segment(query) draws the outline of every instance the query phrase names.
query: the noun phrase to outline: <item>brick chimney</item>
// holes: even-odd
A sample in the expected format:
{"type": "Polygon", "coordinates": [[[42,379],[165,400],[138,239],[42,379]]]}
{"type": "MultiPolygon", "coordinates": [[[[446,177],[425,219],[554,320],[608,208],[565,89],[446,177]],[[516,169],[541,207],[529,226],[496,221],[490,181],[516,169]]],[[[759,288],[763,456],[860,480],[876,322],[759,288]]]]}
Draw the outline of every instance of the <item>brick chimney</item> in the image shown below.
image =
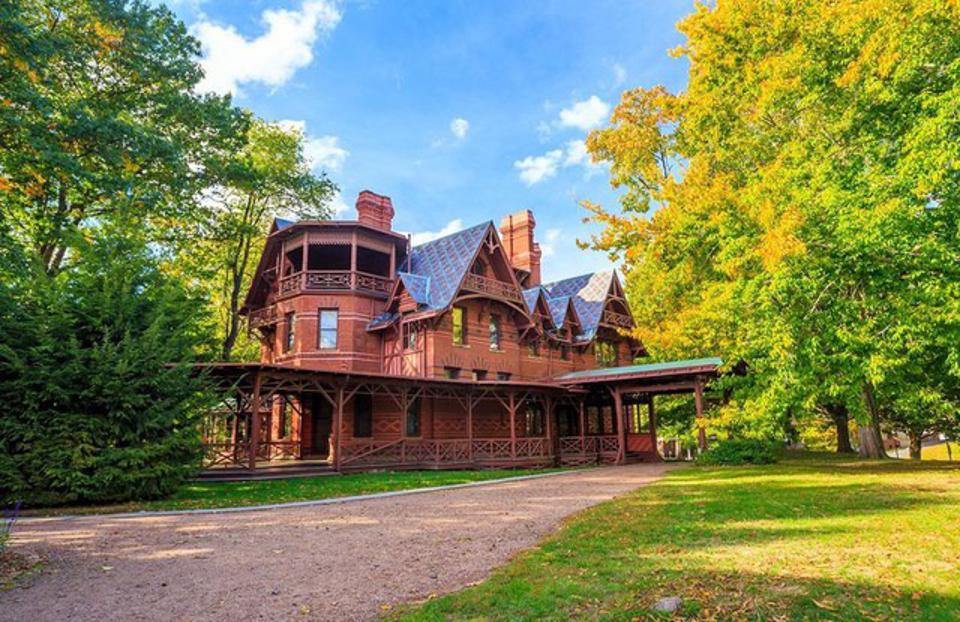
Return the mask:
{"type": "Polygon", "coordinates": [[[522,284],[526,289],[541,284],[541,252],[539,244],[534,240],[534,229],[536,224],[533,214],[530,210],[523,210],[504,217],[501,222],[500,229],[502,240],[507,254],[513,267],[529,272],[529,276],[522,284]]]}
{"type": "Polygon", "coordinates": [[[359,195],[356,204],[356,208],[358,215],[358,221],[363,224],[378,228],[383,230],[390,231],[392,227],[392,219],[395,213],[393,208],[391,198],[380,195],[364,189],[359,195]]]}

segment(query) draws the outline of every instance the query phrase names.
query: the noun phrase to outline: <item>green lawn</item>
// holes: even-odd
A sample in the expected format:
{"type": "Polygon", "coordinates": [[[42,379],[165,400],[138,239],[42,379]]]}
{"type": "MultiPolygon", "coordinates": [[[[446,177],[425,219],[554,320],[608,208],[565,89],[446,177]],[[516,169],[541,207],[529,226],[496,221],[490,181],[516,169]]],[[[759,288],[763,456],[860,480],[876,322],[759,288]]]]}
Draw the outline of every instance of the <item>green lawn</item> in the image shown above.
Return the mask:
{"type": "MultiPolygon", "coordinates": [[[[951,457],[947,450],[947,443],[942,443],[938,445],[927,447],[922,447],[921,456],[923,460],[939,460],[943,461],[950,460],[951,457]]],[[[960,446],[956,443],[950,443],[950,449],[952,453],[952,461],[960,461],[960,446]]]]}
{"type": "Polygon", "coordinates": [[[570,519],[561,531],[501,569],[483,584],[392,614],[399,620],[605,620],[666,619],[649,608],[659,597],[680,596],[684,601],[681,618],[729,620],[960,620],[960,468],[944,464],[898,461],[868,462],[817,455],[764,467],[680,469],[657,483],[588,510],[570,519]]]}
{"type": "Polygon", "coordinates": [[[191,483],[169,498],[162,500],[91,506],[68,506],[23,512],[24,515],[52,515],[123,512],[147,510],[172,510],[231,507],[301,501],[456,484],[519,476],[546,472],[537,470],[425,471],[378,472],[243,482],[217,482],[191,483]]]}

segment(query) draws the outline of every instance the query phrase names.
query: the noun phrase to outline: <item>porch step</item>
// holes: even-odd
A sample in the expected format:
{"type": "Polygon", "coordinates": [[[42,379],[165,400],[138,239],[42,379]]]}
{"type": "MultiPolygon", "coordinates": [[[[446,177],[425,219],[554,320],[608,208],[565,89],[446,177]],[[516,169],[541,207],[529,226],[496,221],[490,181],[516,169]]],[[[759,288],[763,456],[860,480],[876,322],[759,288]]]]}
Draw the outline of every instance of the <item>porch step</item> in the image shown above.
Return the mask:
{"type": "Polygon", "coordinates": [[[253,470],[235,467],[209,469],[202,471],[196,479],[200,481],[208,482],[215,481],[222,482],[268,480],[322,476],[339,474],[331,465],[323,463],[301,464],[291,462],[289,463],[259,467],[253,470]]]}

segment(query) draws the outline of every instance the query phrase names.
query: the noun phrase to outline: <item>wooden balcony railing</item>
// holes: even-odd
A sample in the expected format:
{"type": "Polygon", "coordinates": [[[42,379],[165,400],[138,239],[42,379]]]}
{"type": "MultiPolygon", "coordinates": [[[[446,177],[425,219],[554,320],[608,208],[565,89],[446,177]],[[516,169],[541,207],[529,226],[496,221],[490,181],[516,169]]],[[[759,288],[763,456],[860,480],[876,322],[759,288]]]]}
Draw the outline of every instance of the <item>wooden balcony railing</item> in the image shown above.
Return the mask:
{"type": "Polygon", "coordinates": [[[307,270],[283,277],[278,283],[278,294],[282,297],[302,292],[317,291],[361,291],[387,296],[393,287],[393,280],[388,278],[359,271],[353,271],[307,270]]]}
{"type": "Polygon", "coordinates": [[[254,329],[272,325],[278,322],[279,318],[276,306],[270,304],[270,306],[251,311],[248,317],[249,328],[254,329]]]}
{"type": "Polygon", "coordinates": [[[608,309],[603,311],[601,322],[606,325],[618,328],[630,329],[634,327],[634,323],[632,319],[629,315],[619,313],[608,309]]]}
{"type": "Polygon", "coordinates": [[[470,291],[478,293],[487,294],[494,297],[518,303],[523,303],[523,299],[521,294],[512,284],[470,273],[466,277],[463,284],[463,288],[470,291]]]}
{"type": "Polygon", "coordinates": [[[382,466],[415,464],[433,466],[479,462],[506,461],[517,459],[546,458],[551,455],[549,438],[518,438],[514,445],[510,439],[496,438],[474,439],[398,439],[390,441],[358,440],[345,441],[341,447],[341,466],[377,465],[382,466]]]}

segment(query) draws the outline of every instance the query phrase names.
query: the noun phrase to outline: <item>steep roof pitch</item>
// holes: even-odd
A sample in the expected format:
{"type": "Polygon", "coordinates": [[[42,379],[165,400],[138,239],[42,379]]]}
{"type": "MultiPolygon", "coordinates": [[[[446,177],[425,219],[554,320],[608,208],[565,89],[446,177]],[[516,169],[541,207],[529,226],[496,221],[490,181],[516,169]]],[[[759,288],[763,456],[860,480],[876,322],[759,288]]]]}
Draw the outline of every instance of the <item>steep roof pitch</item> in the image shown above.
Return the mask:
{"type": "MultiPolygon", "coordinates": [[[[577,340],[589,340],[594,338],[615,274],[611,271],[607,271],[582,275],[542,285],[551,303],[551,310],[560,309],[559,305],[554,305],[554,300],[572,299],[574,308],[580,320],[583,332],[577,336],[577,340]]],[[[563,322],[563,317],[558,319],[555,313],[554,320],[559,325],[563,322]]],[[[567,304],[563,302],[564,309],[567,304]]]]}
{"type": "Polygon", "coordinates": [[[448,306],[453,299],[487,230],[494,225],[489,221],[414,247],[411,251],[409,272],[425,280],[424,300],[417,300],[429,310],[439,310],[448,306]]]}

